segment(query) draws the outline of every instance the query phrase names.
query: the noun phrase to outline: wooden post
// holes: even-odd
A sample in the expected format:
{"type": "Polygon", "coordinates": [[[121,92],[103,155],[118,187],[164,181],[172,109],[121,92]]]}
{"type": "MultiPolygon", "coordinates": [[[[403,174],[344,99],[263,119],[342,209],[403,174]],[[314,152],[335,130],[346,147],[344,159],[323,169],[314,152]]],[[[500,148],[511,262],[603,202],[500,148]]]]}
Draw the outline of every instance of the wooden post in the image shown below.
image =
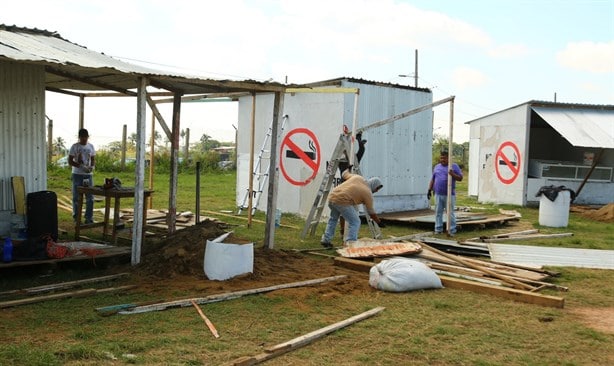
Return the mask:
{"type": "MultiPolygon", "coordinates": [[[[452,204],[452,191],[453,177],[449,176],[449,172],[447,172],[448,176],[446,208],[446,229],[448,236],[452,235],[450,226],[451,224],[452,211],[454,208],[452,204]]],[[[454,99],[450,100],[449,121],[449,132],[448,155],[448,171],[452,169],[453,159],[453,123],[454,103],[454,99]]]]}
{"type": "Polygon", "coordinates": [[[250,144],[249,166],[249,170],[248,201],[248,218],[247,227],[251,229],[252,218],[253,196],[253,182],[254,178],[253,174],[254,164],[254,154],[255,132],[255,122],[256,100],[256,93],[252,91],[252,102],[251,121],[250,144]]]}
{"type": "MultiPolygon", "coordinates": [[[[153,179],[154,169],[154,165],[155,143],[155,114],[152,113],[151,122],[151,127],[150,148],[149,171],[149,189],[153,191],[154,183],[153,179]]],[[[148,208],[153,208],[153,197],[151,194],[148,199],[148,208]]]]}
{"type": "Polygon", "coordinates": [[[168,229],[168,233],[171,234],[175,232],[176,228],[175,226],[176,222],[176,197],[178,182],[177,173],[178,175],[178,152],[180,129],[181,93],[175,93],[173,100],[173,112],[171,138],[171,160],[170,162],[171,172],[169,180],[169,205],[167,221],[168,229]]]}
{"type": "Polygon", "coordinates": [[[280,92],[275,92],[271,138],[269,176],[269,180],[267,200],[267,211],[265,230],[265,239],[264,237],[265,248],[273,249],[274,245],[275,219],[275,213],[277,205],[278,169],[278,154],[277,154],[279,139],[279,124],[280,116],[283,112],[283,103],[284,93],[280,92]]]}
{"type": "MultiPolygon", "coordinates": [[[[137,95],[137,130],[136,153],[135,182],[133,227],[132,234],[132,250],[131,261],[132,265],[136,265],[140,263],[141,251],[141,247],[143,236],[143,227],[145,223],[144,216],[144,209],[145,205],[144,198],[144,167],[146,128],[146,88],[149,81],[144,77],[140,77],[137,95]]],[[[116,210],[115,215],[119,214],[116,210]]],[[[115,225],[113,231],[115,234],[115,225]]],[[[116,224],[114,219],[113,225],[116,224]]],[[[118,202],[118,197],[115,201],[118,202]]]]}
{"type": "Polygon", "coordinates": [[[128,125],[124,124],[122,130],[122,139],[121,152],[120,167],[123,172],[125,168],[126,153],[127,147],[127,126],[128,125]]]}

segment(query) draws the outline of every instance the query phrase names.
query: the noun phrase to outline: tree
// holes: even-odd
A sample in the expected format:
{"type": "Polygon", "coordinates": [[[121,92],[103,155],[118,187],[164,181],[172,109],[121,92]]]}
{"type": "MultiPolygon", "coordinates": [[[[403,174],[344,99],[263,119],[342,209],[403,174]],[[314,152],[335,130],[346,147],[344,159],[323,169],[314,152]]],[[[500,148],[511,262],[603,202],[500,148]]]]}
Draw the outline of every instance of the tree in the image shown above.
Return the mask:
{"type": "Polygon", "coordinates": [[[131,146],[135,147],[136,146],[137,138],[137,134],[135,133],[131,133],[128,137],[128,141],[130,145],[131,146]]]}
{"type": "Polygon", "coordinates": [[[67,149],[65,144],[66,144],[65,140],[61,137],[57,137],[54,146],[54,150],[55,154],[60,155],[64,155],[66,154],[68,149],[67,149]]]}
{"type": "Polygon", "coordinates": [[[212,137],[206,134],[203,134],[200,139],[199,142],[194,145],[195,148],[202,152],[205,152],[217,147],[221,146],[221,143],[216,140],[210,138],[212,137]]]}

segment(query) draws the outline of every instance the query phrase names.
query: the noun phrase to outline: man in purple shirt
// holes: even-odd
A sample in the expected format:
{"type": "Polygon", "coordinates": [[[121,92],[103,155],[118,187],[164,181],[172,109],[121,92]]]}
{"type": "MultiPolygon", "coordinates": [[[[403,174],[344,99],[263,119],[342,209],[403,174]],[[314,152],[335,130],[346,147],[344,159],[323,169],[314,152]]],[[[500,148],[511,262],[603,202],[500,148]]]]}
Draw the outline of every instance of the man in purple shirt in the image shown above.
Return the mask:
{"type": "Polygon", "coordinates": [[[451,206],[449,229],[449,234],[456,234],[456,220],[454,210],[456,200],[455,193],[455,181],[462,181],[463,177],[462,172],[457,164],[453,163],[451,168],[448,167],[448,152],[444,149],[440,155],[440,163],[434,167],[432,177],[430,181],[427,197],[430,200],[432,193],[435,192],[435,233],[439,234],[443,232],[443,213],[444,209],[447,205],[447,195],[448,175],[452,177],[451,206]]]}

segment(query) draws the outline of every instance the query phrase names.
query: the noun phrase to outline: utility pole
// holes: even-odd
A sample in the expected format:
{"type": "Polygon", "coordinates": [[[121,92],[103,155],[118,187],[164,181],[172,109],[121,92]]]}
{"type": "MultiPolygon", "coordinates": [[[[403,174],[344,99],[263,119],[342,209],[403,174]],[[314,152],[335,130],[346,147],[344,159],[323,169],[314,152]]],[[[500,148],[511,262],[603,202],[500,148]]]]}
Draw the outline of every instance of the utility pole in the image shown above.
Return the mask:
{"type": "Polygon", "coordinates": [[[418,49],[415,49],[415,69],[414,76],[415,86],[417,89],[418,85],[418,49]]]}
{"type": "MultiPolygon", "coordinates": [[[[414,77],[414,87],[418,88],[418,49],[415,49],[415,61],[413,77],[414,77]]],[[[400,74],[397,76],[402,77],[410,77],[413,75],[409,74],[400,74]]]]}

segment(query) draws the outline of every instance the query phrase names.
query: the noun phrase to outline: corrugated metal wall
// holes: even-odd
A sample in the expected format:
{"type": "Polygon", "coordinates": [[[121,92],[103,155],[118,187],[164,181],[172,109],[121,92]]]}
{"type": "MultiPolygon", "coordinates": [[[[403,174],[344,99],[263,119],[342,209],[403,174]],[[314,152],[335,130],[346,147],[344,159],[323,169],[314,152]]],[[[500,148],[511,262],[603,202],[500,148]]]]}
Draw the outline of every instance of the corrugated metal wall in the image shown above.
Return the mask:
{"type": "MultiPolygon", "coordinates": [[[[376,211],[381,212],[395,212],[428,208],[426,193],[431,175],[432,117],[432,110],[428,110],[379,127],[365,131],[363,138],[367,139],[366,152],[361,163],[361,169],[365,177],[380,176],[385,187],[376,194],[376,211]]],[[[363,127],[376,122],[428,104],[432,103],[432,93],[400,88],[396,88],[373,85],[367,85],[346,81],[341,86],[360,88],[358,127],[363,127]]],[[[353,113],[354,96],[346,95],[344,106],[346,115],[351,117],[353,113]]]]}
{"type": "Polygon", "coordinates": [[[1,183],[0,210],[6,210],[13,209],[12,190],[8,189],[11,176],[24,176],[26,193],[45,190],[47,186],[45,126],[44,108],[45,100],[44,70],[43,66],[34,66],[0,61],[0,179],[1,183]]]}

